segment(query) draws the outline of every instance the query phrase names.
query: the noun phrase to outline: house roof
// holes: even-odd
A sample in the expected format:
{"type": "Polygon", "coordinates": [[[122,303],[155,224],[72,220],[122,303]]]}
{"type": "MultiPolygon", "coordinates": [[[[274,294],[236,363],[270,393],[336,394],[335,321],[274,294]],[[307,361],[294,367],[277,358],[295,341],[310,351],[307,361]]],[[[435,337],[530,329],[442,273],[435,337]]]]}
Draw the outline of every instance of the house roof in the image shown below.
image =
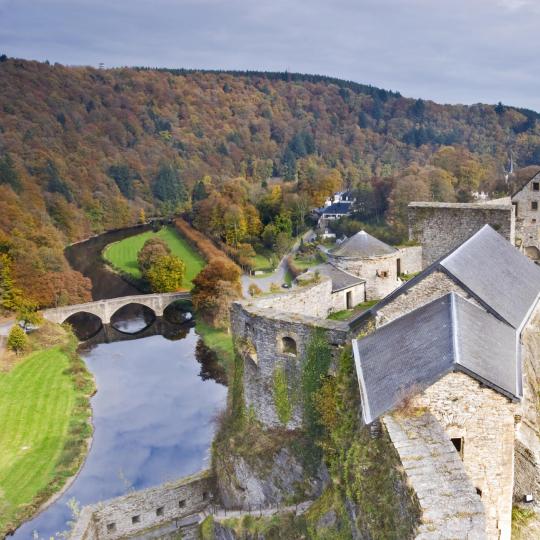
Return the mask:
{"type": "Polygon", "coordinates": [[[312,271],[318,271],[323,275],[325,275],[331,279],[332,283],[332,293],[340,291],[366,282],[364,280],[347,272],[341,270],[329,263],[325,263],[312,268],[312,271]]]}
{"type": "MultiPolygon", "coordinates": [[[[540,167],[536,167],[532,166],[531,169],[533,170],[532,177],[529,173],[525,178],[525,179],[521,181],[518,188],[517,187],[513,193],[512,191],[511,198],[513,198],[514,197],[524,189],[533,179],[537,179],[537,178],[540,174],[540,167]]],[[[525,169],[529,171],[529,168],[525,169]]]]}
{"type": "Polygon", "coordinates": [[[362,230],[352,236],[330,251],[331,256],[350,258],[368,258],[388,255],[397,252],[397,249],[379,240],[366,232],[362,230]]]}
{"type": "MultiPolygon", "coordinates": [[[[457,248],[388,295],[380,302],[371,308],[370,312],[374,313],[421,281],[428,275],[437,270],[445,272],[493,314],[518,330],[526,321],[540,294],[540,267],[531,261],[487,224],[470,238],[457,248]]],[[[354,320],[350,323],[354,326],[354,320]]]]}
{"type": "Polygon", "coordinates": [[[451,371],[461,371],[511,399],[519,399],[522,395],[521,374],[517,357],[516,331],[475,305],[454,293],[450,293],[383,326],[361,340],[353,340],[353,348],[362,401],[362,412],[365,422],[369,423],[399,405],[405,398],[420,393],[451,371]]]}
{"type": "Polygon", "coordinates": [[[324,208],[321,213],[323,214],[340,214],[345,215],[351,212],[352,201],[347,202],[342,202],[334,203],[324,208]]]}

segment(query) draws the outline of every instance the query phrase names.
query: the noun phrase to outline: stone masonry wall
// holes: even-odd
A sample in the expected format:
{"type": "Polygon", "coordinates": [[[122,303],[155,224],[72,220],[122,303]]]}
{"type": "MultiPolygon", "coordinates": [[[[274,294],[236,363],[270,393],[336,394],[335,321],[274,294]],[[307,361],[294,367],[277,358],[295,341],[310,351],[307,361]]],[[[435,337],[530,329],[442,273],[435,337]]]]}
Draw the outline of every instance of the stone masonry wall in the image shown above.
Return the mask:
{"type": "Polygon", "coordinates": [[[312,317],[326,318],[331,311],[332,303],[331,297],[332,293],[332,283],[330,279],[321,275],[319,283],[302,287],[298,287],[291,289],[284,293],[280,293],[264,297],[258,298],[254,301],[259,308],[266,308],[291,314],[295,313],[312,317]]]}
{"type": "Polygon", "coordinates": [[[533,187],[535,183],[540,183],[540,174],[537,174],[534,178],[517,193],[512,197],[512,201],[516,206],[516,240],[519,245],[528,248],[535,248],[536,259],[540,255],[539,251],[540,247],[540,188],[537,192],[533,187]],[[536,202],[536,209],[533,208],[533,202],[536,202]]]}
{"type": "Polygon", "coordinates": [[[411,202],[409,206],[408,214],[409,226],[409,239],[419,242],[422,246],[422,263],[424,268],[442,257],[468,239],[484,225],[489,224],[514,245],[515,239],[515,219],[513,206],[510,202],[501,204],[487,203],[445,203],[411,202]]]}
{"type": "Polygon", "coordinates": [[[176,520],[181,520],[186,517],[203,511],[212,502],[214,479],[208,470],[201,473],[156,487],[136,492],[91,506],[84,508],[70,536],[70,540],[116,540],[135,535],[152,528],[176,520]]]}
{"type": "Polygon", "coordinates": [[[356,306],[356,305],[365,301],[366,295],[364,282],[357,285],[340,291],[332,293],[331,298],[331,311],[335,312],[347,309],[347,293],[351,293],[351,298],[352,306],[356,306]]]}
{"type": "Polygon", "coordinates": [[[412,286],[380,309],[376,315],[377,326],[387,323],[415,309],[451,292],[454,292],[471,301],[480,307],[477,301],[473,298],[445,273],[441,271],[434,271],[412,286]]]}
{"type": "Polygon", "coordinates": [[[463,373],[456,372],[448,374],[412,400],[412,407],[427,408],[443,427],[449,438],[461,439],[464,468],[474,487],[479,490],[486,514],[486,532],[489,539],[509,540],[511,536],[512,501],[514,472],[514,458],[515,406],[506,398],[463,373]]]}
{"type": "Polygon", "coordinates": [[[416,540],[486,540],[484,509],[480,499],[467,475],[456,451],[442,427],[430,413],[406,417],[398,414],[384,416],[383,420],[389,435],[399,455],[405,474],[419,501],[422,514],[421,523],[415,536],[416,540]]]}
{"type": "Polygon", "coordinates": [[[231,326],[237,349],[242,358],[244,369],[244,396],[246,408],[253,410],[256,416],[266,427],[285,427],[289,429],[298,429],[302,423],[302,405],[298,400],[301,369],[307,347],[315,329],[320,328],[326,333],[328,343],[337,350],[349,340],[348,325],[343,322],[312,318],[299,315],[274,311],[243,302],[235,302],[231,309],[231,326]],[[277,368],[284,370],[287,379],[288,391],[293,409],[290,421],[284,426],[277,415],[274,394],[274,375],[277,368]],[[285,351],[283,338],[293,339],[296,346],[296,354],[285,351]]]}
{"type": "Polygon", "coordinates": [[[348,273],[366,280],[366,300],[374,300],[382,298],[398,287],[402,283],[398,280],[397,271],[397,260],[399,252],[394,252],[396,253],[381,257],[376,257],[369,259],[356,259],[330,256],[330,260],[334,265],[348,273]]]}
{"type": "Polygon", "coordinates": [[[422,271],[422,246],[408,246],[406,247],[399,248],[399,253],[398,257],[401,262],[401,274],[413,274],[422,271]]]}

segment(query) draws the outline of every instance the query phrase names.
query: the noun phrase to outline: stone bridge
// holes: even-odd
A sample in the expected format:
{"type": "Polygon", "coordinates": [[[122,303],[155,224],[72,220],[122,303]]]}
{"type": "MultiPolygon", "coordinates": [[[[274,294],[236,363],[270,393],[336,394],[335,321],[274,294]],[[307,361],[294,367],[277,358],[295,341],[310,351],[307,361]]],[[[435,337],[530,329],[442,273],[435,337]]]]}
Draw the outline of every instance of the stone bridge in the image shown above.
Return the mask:
{"type": "Polygon", "coordinates": [[[55,323],[64,323],[68,318],[77,313],[88,313],[99,317],[104,325],[109,324],[113,315],[121,308],[130,304],[137,304],[145,306],[151,309],[157,317],[162,316],[165,309],[172,303],[179,300],[188,300],[192,298],[189,292],[177,292],[173,293],[167,293],[136,295],[101,300],[87,303],[65,306],[45,310],[41,313],[45,319],[55,323]]]}

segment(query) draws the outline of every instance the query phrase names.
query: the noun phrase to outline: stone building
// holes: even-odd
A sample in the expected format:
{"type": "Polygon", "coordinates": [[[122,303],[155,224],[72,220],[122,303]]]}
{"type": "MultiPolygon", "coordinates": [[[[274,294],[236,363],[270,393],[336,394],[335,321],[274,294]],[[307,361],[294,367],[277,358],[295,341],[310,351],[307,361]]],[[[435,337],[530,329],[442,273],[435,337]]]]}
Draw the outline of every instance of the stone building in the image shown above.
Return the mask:
{"type": "Polygon", "coordinates": [[[427,409],[437,420],[461,457],[466,472],[477,491],[485,508],[487,538],[510,538],[512,497],[522,498],[525,493],[516,491],[514,464],[519,471],[526,469],[531,478],[527,487],[538,484],[538,438],[533,436],[539,425],[531,410],[537,411],[538,382],[536,378],[540,362],[523,350],[522,343],[526,332],[537,318],[537,307],[540,290],[540,269],[491,228],[486,225],[466,242],[395,291],[360,318],[373,318],[377,330],[365,338],[352,341],[359,381],[364,421],[369,423],[397,409],[427,409]]]}
{"type": "Polygon", "coordinates": [[[516,245],[522,248],[527,255],[534,260],[540,260],[540,172],[530,178],[512,195],[511,200],[515,210],[516,220],[516,245]]]}
{"type": "Polygon", "coordinates": [[[366,281],[366,300],[381,299],[402,284],[399,277],[401,273],[401,256],[399,250],[382,242],[364,231],[360,231],[334,248],[328,253],[329,261],[338,268],[353,275],[360,277],[366,281]]]}
{"type": "Polygon", "coordinates": [[[436,261],[464,242],[486,224],[490,225],[512,244],[515,242],[515,213],[509,197],[490,201],[470,203],[411,202],[408,207],[409,239],[422,245],[422,267],[424,268],[436,261]]]}

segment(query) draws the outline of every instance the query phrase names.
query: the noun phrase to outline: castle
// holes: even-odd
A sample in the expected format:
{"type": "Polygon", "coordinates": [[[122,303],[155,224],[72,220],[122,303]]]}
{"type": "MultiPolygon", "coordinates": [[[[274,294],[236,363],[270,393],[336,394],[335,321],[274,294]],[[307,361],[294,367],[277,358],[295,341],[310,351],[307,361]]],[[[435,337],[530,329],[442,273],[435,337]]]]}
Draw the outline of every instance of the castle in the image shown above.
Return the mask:
{"type": "MultiPolygon", "coordinates": [[[[361,416],[365,424],[385,428],[395,449],[408,482],[417,497],[421,513],[416,533],[417,540],[455,538],[510,539],[513,501],[540,497],[540,415],[538,374],[540,268],[516,248],[516,213],[511,201],[478,204],[410,203],[410,237],[422,240],[422,247],[394,249],[362,231],[329,252],[328,263],[303,276],[304,283],[284,293],[235,302],[231,309],[231,327],[242,368],[243,395],[246,407],[265,428],[297,429],[303,426],[302,404],[296,400],[287,419],[281,418],[271,390],[276,371],[283,372],[289,387],[297,382],[314,330],[323,334],[335,357],[352,342],[361,401],[361,416]],[[384,297],[372,307],[345,322],[326,318],[329,314],[378,297],[384,297]],[[402,282],[403,274],[420,271],[414,278],[402,282]]],[[[120,538],[144,529],[127,518],[136,512],[147,529],[171,519],[189,520],[190,513],[203,510],[209,501],[210,480],[208,475],[135,494],[85,509],[73,533],[72,539],[120,538]]]]}

